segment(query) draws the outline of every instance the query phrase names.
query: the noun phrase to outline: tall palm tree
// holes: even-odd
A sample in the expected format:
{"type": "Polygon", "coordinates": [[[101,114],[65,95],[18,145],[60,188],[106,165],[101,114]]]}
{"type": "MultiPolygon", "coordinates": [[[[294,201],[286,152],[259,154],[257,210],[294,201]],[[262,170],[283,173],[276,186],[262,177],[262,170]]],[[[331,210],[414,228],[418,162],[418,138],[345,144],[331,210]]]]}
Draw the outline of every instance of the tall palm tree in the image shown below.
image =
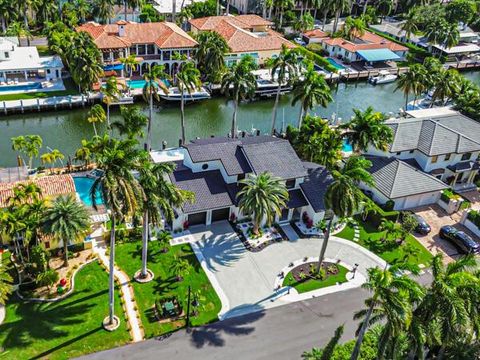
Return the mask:
{"type": "Polygon", "coordinates": [[[253,58],[249,55],[245,56],[238,62],[229,68],[222,78],[222,91],[229,96],[231,96],[234,102],[234,110],[232,118],[231,137],[234,138],[237,136],[236,121],[239,101],[248,97],[253,96],[256,86],[256,79],[252,72],[257,66],[253,58]]]}
{"type": "Polygon", "coordinates": [[[327,188],[324,199],[326,209],[331,213],[319,256],[319,261],[317,267],[317,272],[319,272],[324,260],[325,255],[331,231],[333,227],[334,218],[344,218],[352,216],[359,208],[364,195],[358,186],[360,182],[370,186],[374,186],[374,181],[372,176],[367,170],[372,166],[371,162],[362,157],[356,156],[351,156],[345,162],[344,166],[337,170],[332,170],[332,174],[333,180],[327,188]]]}
{"type": "Polygon", "coordinates": [[[272,112],[271,135],[274,135],[278,104],[281,92],[282,85],[288,82],[293,82],[298,75],[298,53],[294,50],[289,49],[283,44],[281,51],[277,57],[271,59],[267,64],[271,67],[272,81],[277,81],[278,85],[275,100],[274,107],[272,112]]]}
{"type": "Polygon", "coordinates": [[[273,3],[276,8],[279,15],[279,18],[278,27],[281,31],[283,24],[283,17],[285,10],[294,7],[295,4],[293,0],[273,0],[273,3]]]}
{"type": "Polygon", "coordinates": [[[93,105],[88,114],[87,121],[93,125],[95,136],[98,136],[98,134],[95,123],[103,123],[107,118],[106,114],[103,107],[99,104],[94,104],[96,105],[93,105]]]}
{"type": "Polygon", "coordinates": [[[433,107],[434,103],[438,99],[442,100],[444,105],[457,94],[459,89],[461,76],[459,75],[458,71],[454,69],[450,69],[446,70],[442,69],[435,78],[434,88],[431,101],[430,107],[433,107]]]}
{"type": "Polygon", "coordinates": [[[405,33],[406,42],[410,40],[410,36],[418,31],[418,27],[417,25],[419,21],[418,16],[418,11],[416,7],[412,7],[414,8],[410,8],[408,12],[404,15],[404,21],[401,27],[401,28],[405,33]]]}
{"type": "Polygon", "coordinates": [[[176,75],[177,86],[181,94],[181,137],[183,145],[186,141],[185,130],[185,112],[184,114],[185,97],[186,93],[190,94],[201,87],[200,75],[200,71],[196,67],[194,62],[189,60],[182,63],[179,70],[176,75]]]}
{"type": "Polygon", "coordinates": [[[159,98],[158,91],[161,90],[166,94],[168,94],[168,88],[162,80],[167,79],[167,75],[164,70],[164,65],[156,65],[152,67],[149,67],[147,71],[143,75],[145,82],[143,89],[143,97],[145,101],[149,103],[149,118],[147,130],[147,136],[146,141],[144,146],[146,151],[150,151],[151,141],[151,133],[153,118],[153,102],[154,98],[158,100],[159,98]]]}
{"type": "Polygon", "coordinates": [[[119,99],[120,94],[121,96],[121,91],[120,86],[115,76],[110,76],[107,80],[101,90],[102,94],[102,101],[106,104],[107,108],[107,112],[106,117],[108,127],[110,128],[110,105],[119,99]]]}
{"type": "Polygon", "coordinates": [[[347,131],[344,134],[348,141],[356,152],[366,152],[371,145],[376,149],[386,151],[393,140],[393,133],[391,128],[385,124],[385,115],[379,112],[375,112],[371,106],[370,106],[363,112],[357,109],[353,109],[354,113],[354,117],[347,123],[341,127],[347,131]]]}
{"type": "Polygon", "coordinates": [[[242,188],[237,195],[239,199],[239,209],[243,214],[252,216],[253,226],[253,233],[258,235],[260,226],[264,220],[269,226],[275,219],[275,217],[281,215],[282,209],[286,206],[289,196],[287,189],[284,183],[280,178],[274,177],[270,174],[265,172],[259,175],[247,174],[246,178],[240,181],[242,188]]]}
{"type": "Polygon", "coordinates": [[[230,50],[230,49],[225,39],[215,31],[205,31],[197,34],[195,38],[198,43],[198,47],[195,54],[195,58],[197,62],[198,67],[202,74],[205,74],[206,78],[207,79],[212,82],[217,82],[225,68],[225,56],[230,50]]]}
{"type": "Polygon", "coordinates": [[[94,4],[93,6],[94,10],[94,14],[104,23],[107,23],[113,15],[114,0],[94,0],[94,4]]]}
{"type": "Polygon", "coordinates": [[[110,211],[111,223],[110,237],[109,272],[109,308],[108,325],[114,325],[114,287],[115,237],[116,225],[125,219],[133,216],[142,206],[145,195],[143,189],[131,170],[139,170],[139,164],[142,157],[141,152],[134,147],[137,142],[130,140],[124,140],[120,141],[106,136],[96,146],[95,160],[99,169],[103,170],[102,174],[93,182],[90,194],[93,207],[97,210],[100,199],[97,198],[97,194],[101,194],[104,203],[110,211]]]}
{"type": "Polygon", "coordinates": [[[350,16],[348,16],[345,21],[344,26],[343,24],[342,31],[343,35],[341,36],[345,38],[345,39],[352,40],[356,37],[359,37],[364,35],[367,26],[362,18],[353,18],[350,16]]]}
{"type": "Polygon", "coordinates": [[[63,153],[62,153],[57,149],[53,149],[52,151],[41,155],[41,160],[42,164],[52,164],[53,167],[59,159],[62,163],[62,161],[64,158],[65,157],[63,153]]]}
{"type": "Polygon", "coordinates": [[[332,10],[335,14],[335,18],[332,32],[334,33],[337,31],[338,23],[339,18],[342,12],[349,10],[351,5],[351,1],[349,0],[332,0],[332,10]]]}
{"type": "Polygon", "coordinates": [[[55,236],[63,242],[64,252],[64,266],[68,268],[68,246],[69,242],[77,240],[82,235],[89,229],[90,223],[89,214],[85,207],[70,195],[67,196],[61,196],[55,199],[52,206],[46,211],[44,227],[45,231],[55,236]]]}
{"type": "Polygon", "coordinates": [[[321,2],[319,8],[323,9],[322,10],[322,14],[323,18],[322,23],[322,31],[325,30],[325,27],[327,20],[328,13],[333,10],[333,0],[321,0],[321,2]]]}
{"type": "Polygon", "coordinates": [[[120,106],[121,114],[123,118],[123,122],[119,121],[112,122],[112,127],[117,129],[121,135],[126,135],[130,139],[134,139],[137,137],[144,137],[143,129],[148,123],[148,118],[141,110],[138,106],[120,106]]]}
{"type": "MultiPolygon", "coordinates": [[[[378,268],[372,268],[368,269],[368,281],[361,286],[372,292],[372,296],[364,301],[368,308],[360,311],[355,314],[356,319],[363,318],[354,348],[351,355],[350,360],[357,360],[360,353],[360,348],[365,334],[369,326],[383,319],[387,322],[382,332],[379,353],[379,357],[385,351],[384,345],[389,336],[398,336],[403,329],[407,326],[411,318],[412,308],[412,302],[420,300],[424,293],[422,287],[407,275],[401,273],[402,267],[396,266],[391,266],[390,268],[382,270],[378,268]]],[[[408,269],[418,274],[418,270],[410,267],[408,269]]]]}
{"type": "Polygon", "coordinates": [[[425,85],[427,76],[427,72],[424,66],[420,64],[412,64],[407,72],[402,74],[399,76],[395,90],[402,90],[404,94],[405,98],[405,110],[407,110],[409,93],[413,93],[416,99],[422,92],[426,90],[425,85]]]}
{"type": "Polygon", "coordinates": [[[29,159],[28,166],[32,169],[33,159],[34,157],[38,157],[41,148],[43,144],[42,138],[38,135],[28,135],[24,136],[20,136],[11,138],[12,145],[12,149],[26,155],[29,159]]]}
{"type": "Polygon", "coordinates": [[[313,62],[308,62],[306,71],[303,74],[303,78],[296,81],[293,87],[293,94],[292,105],[294,105],[298,102],[300,102],[300,111],[298,123],[298,128],[300,129],[304,117],[309,110],[317,106],[321,106],[326,108],[328,104],[333,100],[331,93],[331,89],[327,83],[323,75],[320,74],[315,71],[313,62]]]}
{"type": "Polygon", "coordinates": [[[119,60],[123,65],[126,71],[127,70],[129,74],[129,77],[132,77],[132,73],[139,63],[139,62],[134,54],[130,55],[128,57],[119,59],[119,60]]]}

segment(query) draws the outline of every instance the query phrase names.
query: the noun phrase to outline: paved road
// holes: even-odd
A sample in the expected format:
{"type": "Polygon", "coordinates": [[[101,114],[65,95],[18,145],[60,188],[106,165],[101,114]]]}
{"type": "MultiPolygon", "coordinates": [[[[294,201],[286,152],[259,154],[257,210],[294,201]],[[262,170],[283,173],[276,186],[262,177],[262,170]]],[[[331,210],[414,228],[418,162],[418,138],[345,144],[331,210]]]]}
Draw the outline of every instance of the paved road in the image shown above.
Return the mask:
{"type": "MultiPolygon", "coordinates": [[[[316,298],[233,318],[195,329],[189,335],[184,331],[179,331],[164,339],[153,339],[86,356],[81,359],[119,360],[123,359],[148,360],[152,359],[201,360],[235,360],[239,359],[258,360],[291,360],[300,359],[301,353],[315,346],[323,346],[331,337],[336,327],[343,323],[346,327],[342,341],[352,339],[357,325],[352,319],[353,313],[363,307],[363,301],[369,295],[365,290],[358,288],[316,298]]],[[[428,282],[430,277],[427,273],[419,281],[428,282]]]]}

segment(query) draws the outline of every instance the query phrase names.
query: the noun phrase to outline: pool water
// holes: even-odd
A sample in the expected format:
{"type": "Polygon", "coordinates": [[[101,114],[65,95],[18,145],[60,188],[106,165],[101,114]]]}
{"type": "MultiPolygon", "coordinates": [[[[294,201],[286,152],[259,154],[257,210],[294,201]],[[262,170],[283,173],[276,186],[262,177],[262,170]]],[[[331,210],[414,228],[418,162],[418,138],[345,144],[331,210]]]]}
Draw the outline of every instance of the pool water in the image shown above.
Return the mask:
{"type": "MultiPolygon", "coordinates": [[[[95,180],[91,178],[87,177],[75,177],[73,178],[77,194],[78,194],[82,202],[87,206],[92,206],[92,200],[90,194],[91,189],[95,180]]],[[[101,194],[101,192],[97,190],[96,195],[96,199],[97,205],[103,205],[103,200],[101,194]]]]}
{"type": "Polygon", "coordinates": [[[26,83],[28,84],[24,84],[8,85],[0,86],[0,92],[18,91],[23,90],[30,90],[41,89],[42,87],[41,83],[26,83]]]}
{"type": "MultiPolygon", "coordinates": [[[[146,82],[145,80],[129,80],[128,82],[127,80],[127,85],[132,89],[143,89],[144,86],[146,82]]],[[[162,81],[169,87],[170,85],[170,84],[167,79],[162,81]]]]}
{"type": "Polygon", "coordinates": [[[351,152],[353,152],[353,148],[351,144],[348,142],[349,141],[345,139],[343,140],[342,151],[346,153],[351,152]]]}
{"type": "Polygon", "coordinates": [[[331,58],[327,58],[327,61],[338,70],[342,70],[346,68],[342,65],[338,63],[333,59],[331,58]]]}

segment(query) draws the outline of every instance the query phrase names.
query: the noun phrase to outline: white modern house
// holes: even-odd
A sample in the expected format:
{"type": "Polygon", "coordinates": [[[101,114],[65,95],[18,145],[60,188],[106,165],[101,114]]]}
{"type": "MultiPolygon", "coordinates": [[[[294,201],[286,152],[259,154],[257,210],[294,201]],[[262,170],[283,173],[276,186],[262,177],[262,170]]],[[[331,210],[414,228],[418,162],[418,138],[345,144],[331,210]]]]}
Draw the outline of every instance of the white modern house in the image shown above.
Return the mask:
{"type": "MultiPolygon", "coordinates": [[[[371,149],[365,154],[373,164],[371,171],[376,181],[376,187],[371,189],[374,199],[380,203],[385,203],[388,199],[395,201],[395,209],[400,210],[434,203],[439,199],[441,190],[450,187],[459,192],[471,190],[476,188],[474,181],[479,173],[480,165],[479,161],[480,149],[480,123],[473,120],[457,112],[450,112],[443,115],[427,116],[422,112],[422,117],[388,119],[385,123],[393,129],[394,139],[387,152],[371,149]]],[[[432,109],[433,115],[436,109],[432,109]]]]}
{"type": "Polygon", "coordinates": [[[29,91],[41,89],[42,87],[46,86],[45,82],[61,79],[62,74],[63,64],[59,56],[52,56],[40,57],[36,47],[32,46],[25,47],[19,46],[17,39],[4,37],[0,39],[0,91],[8,86],[9,92],[17,90],[20,91],[29,91]]]}
{"type": "Polygon", "coordinates": [[[176,218],[169,226],[174,230],[183,229],[185,224],[191,225],[208,225],[216,221],[245,218],[239,209],[237,194],[240,189],[240,182],[248,173],[259,174],[267,172],[284,180],[289,193],[289,200],[286,207],[277,221],[281,223],[301,219],[304,211],[315,224],[325,217],[325,208],[323,200],[326,189],[333,179],[324,167],[316,164],[302,162],[298,157],[288,141],[274,137],[258,135],[260,136],[247,136],[236,139],[221,137],[194,140],[190,143],[177,148],[151,152],[151,156],[154,162],[175,162],[177,166],[175,171],[170,175],[169,180],[181,189],[192,191],[196,198],[195,202],[186,204],[180,209],[176,209],[176,218]]]}

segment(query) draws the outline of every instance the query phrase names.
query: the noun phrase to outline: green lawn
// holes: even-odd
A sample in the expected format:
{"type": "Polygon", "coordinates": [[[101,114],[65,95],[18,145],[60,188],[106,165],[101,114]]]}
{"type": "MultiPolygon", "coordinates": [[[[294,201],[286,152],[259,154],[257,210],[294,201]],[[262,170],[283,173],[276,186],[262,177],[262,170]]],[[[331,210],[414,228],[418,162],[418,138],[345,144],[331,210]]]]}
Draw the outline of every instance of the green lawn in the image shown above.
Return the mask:
{"type": "Polygon", "coordinates": [[[50,50],[48,46],[49,45],[37,45],[36,47],[39,54],[39,56],[51,56],[56,54],[50,50]]]}
{"type": "MultiPolygon", "coordinates": [[[[188,244],[171,247],[167,253],[162,252],[159,242],[154,241],[149,243],[149,262],[148,267],[155,275],[154,281],[141,285],[133,280],[133,288],[144,328],[146,338],[170,332],[185,325],[185,320],[180,320],[174,323],[159,324],[154,317],[153,308],[154,302],[159,296],[167,294],[174,294],[181,303],[186,302],[188,285],[192,290],[201,292],[202,306],[197,317],[191,317],[191,325],[199,325],[215,321],[221,308],[221,303],[216,293],[188,244]],[[174,260],[174,254],[189,261],[193,266],[194,270],[181,282],[177,282],[170,268],[174,260]]],[[[141,241],[118,244],[116,248],[116,264],[132,277],[141,267],[141,241]]]]}
{"type": "Polygon", "coordinates": [[[124,344],[130,341],[130,335],[126,328],[126,324],[118,296],[116,300],[116,313],[121,319],[121,327],[113,332],[107,332],[102,327],[102,321],[108,313],[108,275],[97,262],[85,266],[76,276],[74,293],[66,299],[56,303],[43,304],[22,302],[15,296],[11,298],[7,305],[7,312],[5,321],[0,327],[0,345],[5,352],[0,352],[0,359],[30,359],[34,358],[65,359],[79,356],[84,354],[107,349],[124,344]]]}
{"type": "Polygon", "coordinates": [[[334,285],[337,283],[343,283],[347,281],[346,276],[348,270],[344,267],[338,264],[339,272],[335,275],[331,275],[323,281],[315,279],[310,279],[303,282],[297,282],[294,278],[291,272],[287,274],[283,282],[283,286],[293,286],[299,293],[303,293],[314,290],[334,285]]]}
{"type": "Polygon", "coordinates": [[[0,101],[19,100],[33,99],[40,98],[46,98],[56,96],[79,95],[78,87],[71,78],[65,78],[63,80],[66,90],[58,91],[42,92],[26,93],[14,94],[10,94],[0,95],[0,101]]]}
{"type": "MultiPolygon", "coordinates": [[[[422,245],[417,240],[413,235],[409,235],[406,239],[404,245],[394,247],[382,246],[382,242],[377,240],[382,239],[384,233],[379,231],[369,223],[363,222],[358,216],[356,219],[359,226],[360,234],[359,244],[365,247],[375,253],[389,263],[403,259],[408,255],[408,262],[414,264],[421,264],[428,265],[432,257],[431,253],[422,245]]],[[[344,238],[349,240],[353,240],[354,234],[353,228],[348,224],[347,227],[338,234],[336,236],[344,238]]]]}

